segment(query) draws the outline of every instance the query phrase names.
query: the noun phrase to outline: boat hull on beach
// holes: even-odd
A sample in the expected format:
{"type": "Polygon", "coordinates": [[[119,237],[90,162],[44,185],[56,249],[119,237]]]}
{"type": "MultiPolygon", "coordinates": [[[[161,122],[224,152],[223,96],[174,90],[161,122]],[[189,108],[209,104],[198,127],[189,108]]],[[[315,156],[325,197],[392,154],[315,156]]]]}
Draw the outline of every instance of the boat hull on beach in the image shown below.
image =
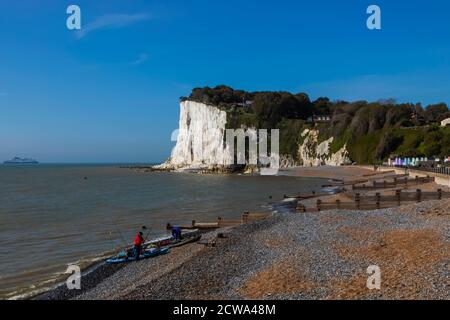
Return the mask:
{"type": "Polygon", "coordinates": [[[132,251],[131,249],[127,250],[127,253],[123,252],[118,255],[118,256],[110,258],[106,260],[106,264],[116,264],[134,262],[132,261],[142,260],[150,258],[169,253],[170,248],[177,247],[190,243],[197,241],[201,238],[201,235],[198,235],[198,230],[194,230],[183,233],[183,239],[179,240],[172,237],[164,237],[152,240],[144,244],[145,251],[140,255],[139,260],[135,257],[129,255],[132,251]]]}
{"type": "Polygon", "coordinates": [[[144,253],[140,255],[139,259],[136,259],[136,257],[119,256],[115,258],[111,258],[106,260],[107,265],[108,264],[114,264],[127,263],[139,260],[142,260],[158,256],[159,255],[165,254],[169,252],[169,248],[165,248],[159,249],[154,248],[144,252],[144,253]]]}

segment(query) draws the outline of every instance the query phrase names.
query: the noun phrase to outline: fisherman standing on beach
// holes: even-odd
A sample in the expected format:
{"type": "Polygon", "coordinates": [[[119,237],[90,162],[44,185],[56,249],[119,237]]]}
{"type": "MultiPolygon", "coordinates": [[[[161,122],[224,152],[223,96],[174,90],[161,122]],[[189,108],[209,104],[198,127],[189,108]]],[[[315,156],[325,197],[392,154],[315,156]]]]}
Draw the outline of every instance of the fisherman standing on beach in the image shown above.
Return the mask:
{"type": "Polygon", "coordinates": [[[139,258],[142,252],[142,245],[143,245],[145,241],[143,237],[143,233],[142,232],[138,232],[134,240],[133,253],[133,255],[137,261],[139,258]]]}
{"type": "Polygon", "coordinates": [[[167,225],[167,229],[172,231],[172,237],[177,240],[181,240],[182,238],[181,229],[180,227],[172,226],[169,222],[167,225]]]}

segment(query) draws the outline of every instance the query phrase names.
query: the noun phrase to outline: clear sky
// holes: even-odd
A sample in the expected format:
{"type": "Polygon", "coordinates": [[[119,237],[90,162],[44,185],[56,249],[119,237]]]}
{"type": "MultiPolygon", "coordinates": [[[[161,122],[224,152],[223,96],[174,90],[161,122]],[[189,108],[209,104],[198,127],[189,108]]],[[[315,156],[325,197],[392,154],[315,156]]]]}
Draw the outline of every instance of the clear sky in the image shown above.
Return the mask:
{"type": "Polygon", "coordinates": [[[345,100],[392,98],[402,101],[429,103],[450,102],[450,2],[445,0],[425,0],[365,1],[357,0],[327,1],[323,0],[307,1],[298,0],[256,1],[174,0],[148,1],[130,0],[67,1],[57,0],[0,1],[0,161],[16,156],[34,157],[45,162],[145,162],[162,161],[168,156],[173,145],[169,136],[178,125],[178,97],[189,94],[191,87],[224,84],[247,90],[283,90],[308,93],[313,99],[322,96],[345,100]],[[382,12],[382,31],[369,31],[366,26],[366,9],[371,4],[380,5],[382,12]],[[66,9],[72,3],[81,7],[82,31],[71,31],[66,28],[66,9]]]}

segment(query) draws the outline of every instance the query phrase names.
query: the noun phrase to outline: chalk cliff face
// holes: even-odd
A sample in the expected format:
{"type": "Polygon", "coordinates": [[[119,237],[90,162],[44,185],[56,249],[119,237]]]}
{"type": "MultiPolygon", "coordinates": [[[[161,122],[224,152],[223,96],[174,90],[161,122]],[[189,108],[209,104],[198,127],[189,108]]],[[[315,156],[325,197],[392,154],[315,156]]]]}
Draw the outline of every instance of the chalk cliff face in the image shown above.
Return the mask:
{"type": "MultiPolygon", "coordinates": [[[[230,164],[231,154],[230,149],[225,143],[227,116],[226,112],[216,107],[197,102],[187,100],[180,103],[180,114],[178,135],[174,134],[177,141],[169,159],[165,163],[152,167],[157,170],[197,171],[218,172],[226,172],[233,171],[234,167],[230,164]]],[[[302,134],[303,142],[298,148],[298,160],[289,155],[279,155],[279,167],[281,168],[299,165],[310,166],[330,165],[337,166],[350,163],[346,146],[344,145],[342,149],[335,153],[331,153],[330,145],[333,141],[333,137],[318,144],[318,130],[305,129],[302,134]]],[[[259,171],[259,166],[246,164],[243,172],[254,173],[259,171]]]]}
{"type": "Polygon", "coordinates": [[[282,168],[286,168],[298,166],[301,164],[290,155],[280,155],[280,160],[279,167],[282,168]]]}
{"type": "Polygon", "coordinates": [[[223,143],[224,139],[226,121],[227,117],[226,112],[215,107],[192,101],[183,101],[180,105],[180,111],[179,130],[176,145],[173,150],[171,156],[164,164],[155,167],[155,169],[177,170],[178,169],[188,170],[207,169],[211,170],[224,167],[228,150],[223,143]]]}
{"type": "Polygon", "coordinates": [[[318,131],[316,130],[305,129],[302,134],[303,142],[299,147],[299,151],[298,153],[300,160],[304,166],[319,166],[323,165],[338,166],[347,164],[351,163],[350,158],[349,160],[347,149],[345,144],[339,151],[333,154],[330,150],[330,144],[333,142],[334,138],[332,137],[325,141],[318,143],[318,131]]]}

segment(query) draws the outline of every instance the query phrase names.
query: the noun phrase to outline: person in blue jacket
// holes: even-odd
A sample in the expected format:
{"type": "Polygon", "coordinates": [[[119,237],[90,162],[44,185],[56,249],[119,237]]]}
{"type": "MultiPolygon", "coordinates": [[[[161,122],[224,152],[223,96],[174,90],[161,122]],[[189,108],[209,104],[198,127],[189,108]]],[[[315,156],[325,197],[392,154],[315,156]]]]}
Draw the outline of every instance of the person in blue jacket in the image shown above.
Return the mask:
{"type": "Polygon", "coordinates": [[[172,237],[177,240],[181,240],[182,238],[181,229],[180,227],[172,226],[169,222],[167,225],[167,229],[172,231],[172,237]]]}

